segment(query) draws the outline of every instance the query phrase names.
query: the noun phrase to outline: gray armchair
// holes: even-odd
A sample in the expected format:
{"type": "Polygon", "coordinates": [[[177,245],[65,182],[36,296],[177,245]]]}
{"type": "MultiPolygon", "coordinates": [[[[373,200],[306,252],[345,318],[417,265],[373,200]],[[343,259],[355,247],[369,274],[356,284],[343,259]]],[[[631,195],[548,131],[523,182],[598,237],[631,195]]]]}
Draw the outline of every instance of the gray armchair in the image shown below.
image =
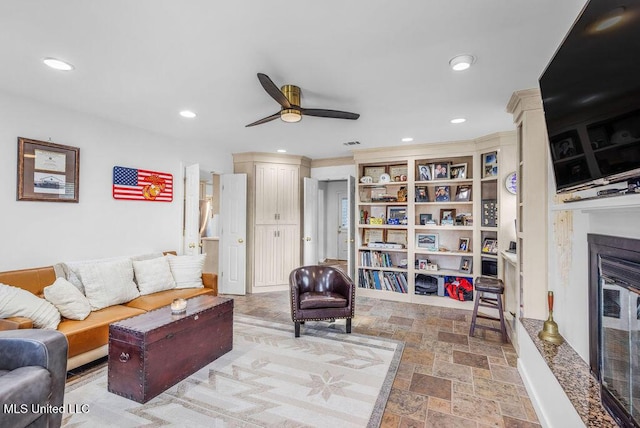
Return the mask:
{"type": "Polygon", "coordinates": [[[50,406],[59,407],[63,405],[68,349],[68,343],[66,337],[60,331],[40,329],[18,329],[20,330],[0,331],[0,427],[60,427],[63,414],[51,412],[50,406]],[[49,411],[39,412],[43,408],[49,408],[49,411]]]}
{"type": "Polygon", "coordinates": [[[309,320],[321,320],[346,318],[346,332],[351,334],[351,320],[354,316],[355,306],[355,287],[353,281],[340,270],[329,266],[313,265],[296,268],[292,271],[289,278],[290,286],[292,319],[295,324],[295,337],[300,337],[300,325],[309,320]]]}

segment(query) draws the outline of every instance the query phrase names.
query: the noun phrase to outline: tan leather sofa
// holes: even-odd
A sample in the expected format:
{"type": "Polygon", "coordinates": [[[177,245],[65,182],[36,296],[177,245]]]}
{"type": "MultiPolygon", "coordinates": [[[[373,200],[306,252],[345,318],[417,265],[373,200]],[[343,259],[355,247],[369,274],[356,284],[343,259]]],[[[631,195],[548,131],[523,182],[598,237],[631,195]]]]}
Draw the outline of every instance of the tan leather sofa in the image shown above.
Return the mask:
{"type": "MultiPolygon", "coordinates": [[[[157,292],[152,294],[141,296],[125,304],[112,306],[96,311],[91,312],[87,318],[81,321],[62,318],[57,330],[65,334],[69,343],[67,370],[78,367],[108,354],[108,331],[110,323],[168,305],[176,298],[188,298],[204,294],[217,295],[217,274],[203,273],[202,277],[204,288],[175,289],[157,292]]],[[[46,267],[0,272],[0,283],[20,287],[42,298],[44,288],[54,283],[56,278],[53,266],[46,267]]],[[[0,330],[7,330],[33,327],[32,321],[28,318],[18,317],[0,319],[0,330]]]]}

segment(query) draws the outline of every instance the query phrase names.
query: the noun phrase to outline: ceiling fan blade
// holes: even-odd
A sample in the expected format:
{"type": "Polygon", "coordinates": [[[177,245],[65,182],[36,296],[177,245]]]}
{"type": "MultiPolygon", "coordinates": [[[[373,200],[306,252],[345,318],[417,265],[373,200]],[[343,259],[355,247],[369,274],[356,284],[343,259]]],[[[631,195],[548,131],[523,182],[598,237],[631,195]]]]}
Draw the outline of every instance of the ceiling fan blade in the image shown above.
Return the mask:
{"type": "Polygon", "coordinates": [[[284,108],[291,108],[291,105],[286,97],[267,75],[262,73],[257,73],[258,78],[265,91],[284,108]]]}
{"type": "Polygon", "coordinates": [[[247,125],[244,127],[249,127],[265,123],[276,119],[280,117],[280,112],[278,112],[274,114],[266,117],[254,122],[247,125]]]}
{"type": "Polygon", "coordinates": [[[332,118],[345,119],[355,120],[359,118],[359,114],[341,111],[324,109],[310,109],[300,108],[303,115],[322,117],[332,118]]]}

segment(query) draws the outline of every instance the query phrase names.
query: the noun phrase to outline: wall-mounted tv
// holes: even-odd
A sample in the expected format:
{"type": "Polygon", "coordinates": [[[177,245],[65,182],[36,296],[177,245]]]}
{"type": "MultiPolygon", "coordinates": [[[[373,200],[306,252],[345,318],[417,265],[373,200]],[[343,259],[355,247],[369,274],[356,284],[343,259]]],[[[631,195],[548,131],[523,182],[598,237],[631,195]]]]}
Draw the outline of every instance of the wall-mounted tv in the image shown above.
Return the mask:
{"type": "Polygon", "coordinates": [[[640,175],[640,0],[591,0],[586,5],[539,80],[543,103],[557,192],[571,191],[617,182],[640,175]]]}

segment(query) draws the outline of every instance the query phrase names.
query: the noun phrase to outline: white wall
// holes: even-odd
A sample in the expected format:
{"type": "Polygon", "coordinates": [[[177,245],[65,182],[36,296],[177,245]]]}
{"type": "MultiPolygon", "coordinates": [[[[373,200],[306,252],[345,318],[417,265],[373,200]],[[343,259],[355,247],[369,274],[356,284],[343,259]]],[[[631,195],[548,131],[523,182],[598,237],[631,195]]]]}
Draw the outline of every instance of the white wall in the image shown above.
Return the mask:
{"type": "Polygon", "coordinates": [[[356,177],[355,164],[353,165],[346,165],[323,167],[315,167],[311,169],[311,178],[314,178],[320,181],[335,180],[346,180],[350,176],[356,177]]]}
{"type": "Polygon", "coordinates": [[[0,93],[0,217],[0,271],[50,265],[56,262],[166,250],[179,250],[182,226],[182,200],[183,196],[181,164],[200,163],[202,169],[232,172],[232,159],[230,153],[218,153],[211,142],[191,142],[172,139],[91,116],[0,93]],[[17,137],[48,141],[80,148],[79,203],[16,201],[17,137]],[[115,201],[111,193],[113,166],[123,166],[172,173],[175,181],[174,200],[170,203],[129,201],[115,201]]]}

